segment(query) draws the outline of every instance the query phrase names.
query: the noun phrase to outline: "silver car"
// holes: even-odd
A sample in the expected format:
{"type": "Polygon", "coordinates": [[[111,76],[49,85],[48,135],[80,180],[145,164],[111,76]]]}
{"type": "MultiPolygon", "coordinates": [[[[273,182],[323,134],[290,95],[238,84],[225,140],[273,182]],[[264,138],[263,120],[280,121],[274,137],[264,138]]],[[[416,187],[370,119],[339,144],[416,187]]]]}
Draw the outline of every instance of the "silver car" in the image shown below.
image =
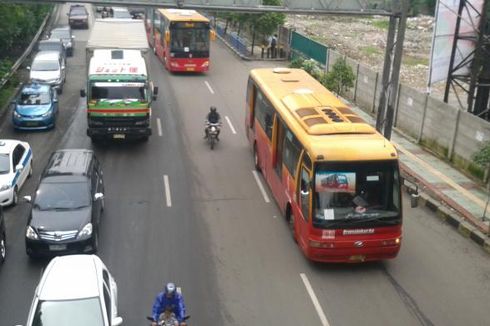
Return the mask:
{"type": "Polygon", "coordinates": [[[53,29],[50,34],[50,38],[57,39],[61,39],[66,50],[67,57],[68,56],[73,56],[74,40],[75,36],[73,35],[72,34],[71,28],[68,26],[61,26],[63,27],[58,27],[53,29]]]}

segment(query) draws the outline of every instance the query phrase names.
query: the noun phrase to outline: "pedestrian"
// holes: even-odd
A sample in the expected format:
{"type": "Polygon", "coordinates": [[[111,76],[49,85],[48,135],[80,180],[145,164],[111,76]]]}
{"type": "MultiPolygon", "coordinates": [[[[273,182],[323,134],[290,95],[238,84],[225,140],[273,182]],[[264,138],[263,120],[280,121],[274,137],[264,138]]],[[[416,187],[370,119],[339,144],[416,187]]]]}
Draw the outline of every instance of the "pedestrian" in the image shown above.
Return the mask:
{"type": "Polygon", "coordinates": [[[277,56],[277,34],[274,34],[271,38],[270,44],[271,52],[271,56],[272,58],[276,58],[277,56]]]}

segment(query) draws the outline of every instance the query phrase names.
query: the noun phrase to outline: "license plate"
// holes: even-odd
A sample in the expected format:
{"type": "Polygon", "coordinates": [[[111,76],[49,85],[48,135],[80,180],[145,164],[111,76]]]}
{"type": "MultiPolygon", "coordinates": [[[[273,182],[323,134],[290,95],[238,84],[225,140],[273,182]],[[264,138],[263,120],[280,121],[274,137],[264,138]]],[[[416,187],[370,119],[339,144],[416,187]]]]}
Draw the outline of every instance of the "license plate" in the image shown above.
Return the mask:
{"type": "Polygon", "coordinates": [[[125,139],[125,134],[114,134],[113,137],[113,139],[125,139]]]}
{"type": "Polygon", "coordinates": [[[49,249],[52,251],[59,251],[66,250],[67,246],[64,244],[61,244],[57,245],[49,245],[49,249]]]}
{"type": "Polygon", "coordinates": [[[350,261],[363,262],[365,259],[366,258],[365,255],[353,255],[349,257],[349,259],[350,261]]]}
{"type": "Polygon", "coordinates": [[[38,124],[38,122],[33,121],[30,121],[26,122],[26,125],[29,126],[37,126],[38,124]]]}
{"type": "Polygon", "coordinates": [[[186,71],[193,71],[196,69],[192,67],[189,68],[186,68],[186,71]]]}

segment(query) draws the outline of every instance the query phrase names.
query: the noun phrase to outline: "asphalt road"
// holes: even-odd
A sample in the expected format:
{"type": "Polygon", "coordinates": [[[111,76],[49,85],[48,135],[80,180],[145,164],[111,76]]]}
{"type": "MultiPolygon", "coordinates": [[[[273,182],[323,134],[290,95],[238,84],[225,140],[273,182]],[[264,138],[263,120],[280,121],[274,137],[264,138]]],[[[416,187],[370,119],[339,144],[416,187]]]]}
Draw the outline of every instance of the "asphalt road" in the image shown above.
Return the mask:
{"type": "MultiPolygon", "coordinates": [[[[488,304],[490,300],[490,258],[470,241],[461,237],[423,208],[411,209],[405,196],[405,219],[402,249],[396,260],[358,265],[318,264],[307,261],[296,246],[274,202],[265,200],[254,177],[251,151],[244,135],[244,101],[247,76],[250,68],[273,65],[269,63],[241,61],[218,40],[212,46],[211,71],[202,75],[170,75],[153,55],[149,63],[153,80],[160,89],[159,98],[153,109],[152,124],[154,134],[147,143],[119,143],[94,147],[103,167],[106,192],[106,210],[102,221],[99,254],[117,280],[119,292],[119,309],[125,325],[145,325],[155,295],[167,280],[172,280],[182,287],[192,325],[480,325],[488,324],[488,304]],[[225,120],[220,142],[212,152],[202,139],[204,117],[210,105],[216,105],[225,120]],[[315,306],[312,295],[318,300],[315,306]]],[[[68,78],[60,103],[60,115],[56,129],[47,132],[17,133],[12,131],[9,114],[0,124],[0,137],[27,140],[34,149],[34,174],[21,191],[22,195],[32,194],[37,184],[40,172],[51,152],[59,148],[94,148],[86,134],[86,116],[78,93],[85,83],[85,56],[83,48],[90,32],[76,29],[75,57],[68,59],[68,78]]],[[[32,296],[46,261],[30,261],[25,253],[24,234],[29,205],[24,203],[6,210],[8,257],[0,272],[0,326],[25,323],[32,296]]],[[[59,14],[59,23],[66,23],[65,7],[59,14]]]]}

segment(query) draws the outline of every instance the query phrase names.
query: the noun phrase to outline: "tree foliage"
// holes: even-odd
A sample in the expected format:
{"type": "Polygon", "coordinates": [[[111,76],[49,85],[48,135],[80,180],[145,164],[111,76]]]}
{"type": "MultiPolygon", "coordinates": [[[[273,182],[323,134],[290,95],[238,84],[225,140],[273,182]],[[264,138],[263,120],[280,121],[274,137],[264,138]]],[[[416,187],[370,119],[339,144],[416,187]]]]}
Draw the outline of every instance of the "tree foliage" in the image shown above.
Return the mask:
{"type": "Polygon", "coordinates": [[[489,166],[490,162],[490,142],[486,142],[483,146],[480,151],[475,153],[473,156],[473,161],[477,164],[483,167],[489,166]]]}
{"type": "Polygon", "coordinates": [[[355,76],[353,71],[351,67],[347,64],[345,59],[340,58],[335,61],[332,68],[328,73],[324,75],[322,82],[326,87],[337,94],[341,94],[349,88],[354,86],[355,76]]]}

